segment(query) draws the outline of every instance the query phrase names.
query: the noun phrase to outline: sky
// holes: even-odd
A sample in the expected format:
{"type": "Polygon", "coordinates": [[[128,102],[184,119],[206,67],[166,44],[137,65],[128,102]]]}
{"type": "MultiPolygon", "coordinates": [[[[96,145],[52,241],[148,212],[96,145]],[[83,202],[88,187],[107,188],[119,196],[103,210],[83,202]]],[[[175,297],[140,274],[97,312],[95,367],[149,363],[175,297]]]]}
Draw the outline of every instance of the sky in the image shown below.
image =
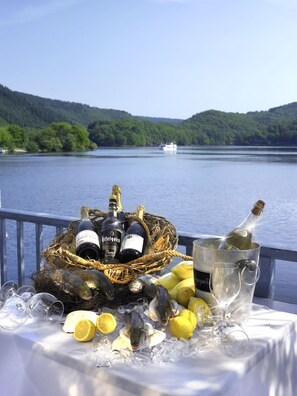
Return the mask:
{"type": "Polygon", "coordinates": [[[0,0],[0,83],[13,90],[43,97],[87,104],[91,106],[128,111],[132,115],[186,119],[197,113],[212,109],[221,111],[242,113],[265,110],[297,101],[297,0],[0,0]]]}

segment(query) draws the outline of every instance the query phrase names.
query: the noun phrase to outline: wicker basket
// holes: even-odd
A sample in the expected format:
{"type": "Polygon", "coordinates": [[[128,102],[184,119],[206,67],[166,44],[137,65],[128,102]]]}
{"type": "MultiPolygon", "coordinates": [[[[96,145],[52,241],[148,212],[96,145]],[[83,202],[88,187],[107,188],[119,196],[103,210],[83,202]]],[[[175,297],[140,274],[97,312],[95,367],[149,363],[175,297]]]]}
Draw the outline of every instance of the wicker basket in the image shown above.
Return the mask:
{"type": "MultiPolygon", "coordinates": [[[[147,213],[144,214],[144,219],[141,221],[135,216],[135,213],[125,213],[130,223],[136,219],[141,222],[146,231],[147,235],[147,241],[145,253],[142,257],[125,264],[118,263],[114,264],[106,264],[99,261],[89,260],[83,259],[75,254],[75,241],[79,220],[71,223],[67,229],[59,233],[42,253],[42,255],[46,262],[45,268],[33,276],[36,289],[53,293],[64,302],[70,303],[71,309],[65,310],[78,309],[94,309],[94,305],[98,306],[106,304],[111,305],[103,298],[102,302],[96,293],[91,301],[79,301],[68,294],[62,291],[48,279],[47,274],[49,270],[62,269],[96,269],[103,272],[113,283],[117,291],[117,297],[112,304],[120,305],[123,299],[133,300],[134,296],[129,296],[127,284],[143,274],[150,274],[161,270],[169,265],[173,257],[179,257],[189,261],[191,257],[180,253],[175,250],[178,243],[178,239],[176,228],[168,221],[163,217],[147,213]]],[[[99,232],[102,223],[108,214],[95,209],[89,209],[89,213],[90,217],[99,232]]]]}

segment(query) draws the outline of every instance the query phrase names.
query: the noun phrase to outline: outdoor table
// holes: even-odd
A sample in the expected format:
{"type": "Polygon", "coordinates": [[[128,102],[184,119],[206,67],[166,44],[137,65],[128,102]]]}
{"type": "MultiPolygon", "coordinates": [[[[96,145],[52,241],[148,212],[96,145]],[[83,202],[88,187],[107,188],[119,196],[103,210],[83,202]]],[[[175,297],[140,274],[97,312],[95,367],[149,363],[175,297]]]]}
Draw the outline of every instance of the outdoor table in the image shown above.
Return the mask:
{"type": "Polygon", "coordinates": [[[77,396],[92,395],[117,396],[136,395],[151,396],[155,395],[186,396],[198,395],[209,396],[217,395],[224,396],[244,395],[291,396],[296,395],[297,389],[297,315],[282,311],[258,309],[245,326],[252,343],[251,351],[247,356],[237,359],[228,358],[220,350],[213,350],[201,354],[196,358],[182,358],[176,362],[162,365],[149,365],[138,368],[123,365],[113,366],[109,368],[99,368],[83,353],[91,350],[92,343],[80,343],[74,340],[73,336],[62,331],[61,327],[48,325],[41,327],[37,324],[24,325],[14,332],[0,331],[1,360],[0,381],[0,396],[21,396],[77,396]]]}

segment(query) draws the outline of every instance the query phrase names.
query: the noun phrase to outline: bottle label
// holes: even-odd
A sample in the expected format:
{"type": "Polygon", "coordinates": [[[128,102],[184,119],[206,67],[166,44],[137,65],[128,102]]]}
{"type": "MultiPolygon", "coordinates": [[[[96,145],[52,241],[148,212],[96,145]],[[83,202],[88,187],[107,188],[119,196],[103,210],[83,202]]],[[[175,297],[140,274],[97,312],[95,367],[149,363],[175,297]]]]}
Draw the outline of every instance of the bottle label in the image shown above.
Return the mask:
{"type": "Polygon", "coordinates": [[[200,271],[194,268],[194,280],[196,289],[197,289],[204,292],[210,292],[209,281],[210,283],[210,273],[206,272],[200,271]]]}
{"type": "Polygon", "coordinates": [[[122,232],[117,230],[110,230],[108,234],[106,235],[102,235],[102,244],[111,245],[120,245],[121,243],[121,236],[122,232]]]}
{"type": "Polygon", "coordinates": [[[123,250],[130,249],[136,250],[141,253],[142,253],[144,242],[144,238],[137,234],[128,234],[130,235],[126,235],[123,240],[120,251],[121,253],[123,250]]]}
{"type": "Polygon", "coordinates": [[[80,231],[76,236],[76,248],[85,243],[92,243],[96,245],[100,248],[100,245],[99,238],[96,232],[95,232],[91,230],[82,230],[84,231],[80,231]]]}

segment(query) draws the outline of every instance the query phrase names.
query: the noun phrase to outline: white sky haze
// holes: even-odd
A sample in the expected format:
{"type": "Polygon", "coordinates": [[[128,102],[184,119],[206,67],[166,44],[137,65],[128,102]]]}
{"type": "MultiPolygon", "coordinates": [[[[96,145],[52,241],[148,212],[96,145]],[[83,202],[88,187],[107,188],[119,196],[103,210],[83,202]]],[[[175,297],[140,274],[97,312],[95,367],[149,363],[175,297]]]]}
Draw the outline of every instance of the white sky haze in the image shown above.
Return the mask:
{"type": "Polygon", "coordinates": [[[96,107],[123,110],[135,115],[186,119],[197,113],[210,109],[244,113],[251,111],[263,110],[297,101],[297,0],[292,0],[0,0],[0,83],[11,89],[44,97],[88,104],[96,107]]]}

